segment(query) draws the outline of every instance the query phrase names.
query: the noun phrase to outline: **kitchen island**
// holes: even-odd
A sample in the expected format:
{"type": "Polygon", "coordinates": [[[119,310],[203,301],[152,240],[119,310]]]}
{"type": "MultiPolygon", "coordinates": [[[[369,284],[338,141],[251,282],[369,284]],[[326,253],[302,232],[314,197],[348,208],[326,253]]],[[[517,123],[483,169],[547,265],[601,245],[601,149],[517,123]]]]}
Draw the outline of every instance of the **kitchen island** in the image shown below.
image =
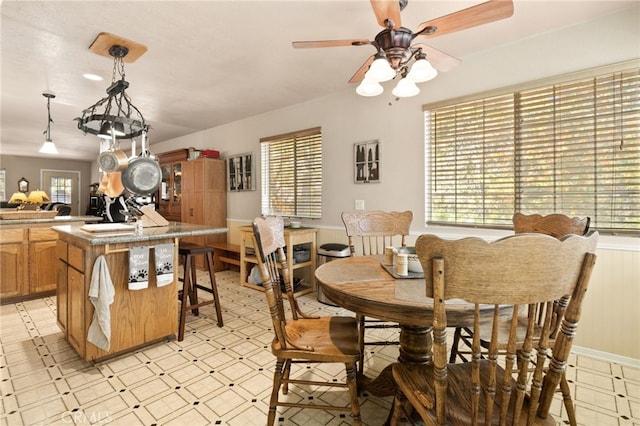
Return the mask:
{"type": "Polygon", "coordinates": [[[123,231],[87,232],[77,225],[53,227],[58,234],[57,254],[59,259],[56,271],[58,285],[57,292],[57,314],[58,324],[71,345],[82,358],[88,361],[99,361],[175,335],[178,327],[178,245],[180,238],[225,233],[228,228],[216,228],[170,221],[169,226],[144,228],[141,234],[127,230],[123,231]],[[101,265],[97,261],[103,261],[112,284],[113,300],[109,307],[110,340],[107,349],[99,347],[88,339],[89,329],[94,317],[94,305],[89,296],[94,265],[101,265]],[[148,280],[145,288],[134,290],[130,288],[129,252],[131,248],[148,248],[148,280]],[[172,269],[168,284],[159,286],[156,275],[155,246],[173,244],[172,269]]]}
{"type": "Polygon", "coordinates": [[[0,220],[0,300],[2,304],[16,302],[55,294],[56,288],[55,274],[57,233],[51,229],[52,226],[76,224],[81,225],[88,222],[102,221],[102,217],[90,216],[51,216],[52,211],[38,211],[22,212],[13,209],[0,209],[2,216],[0,220]]]}

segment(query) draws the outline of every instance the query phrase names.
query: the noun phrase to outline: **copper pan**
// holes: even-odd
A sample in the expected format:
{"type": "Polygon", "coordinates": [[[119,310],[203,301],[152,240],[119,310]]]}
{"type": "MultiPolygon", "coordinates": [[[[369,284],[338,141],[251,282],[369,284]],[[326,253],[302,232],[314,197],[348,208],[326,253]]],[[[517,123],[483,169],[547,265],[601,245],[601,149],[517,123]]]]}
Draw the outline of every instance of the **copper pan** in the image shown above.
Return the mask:
{"type": "Polygon", "coordinates": [[[125,189],[122,183],[121,172],[113,172],[109,173],[104,173],[103,177],[97,190],[97,193],[105,195],[109,197],[118,197],[123,193],[125,189]]]}

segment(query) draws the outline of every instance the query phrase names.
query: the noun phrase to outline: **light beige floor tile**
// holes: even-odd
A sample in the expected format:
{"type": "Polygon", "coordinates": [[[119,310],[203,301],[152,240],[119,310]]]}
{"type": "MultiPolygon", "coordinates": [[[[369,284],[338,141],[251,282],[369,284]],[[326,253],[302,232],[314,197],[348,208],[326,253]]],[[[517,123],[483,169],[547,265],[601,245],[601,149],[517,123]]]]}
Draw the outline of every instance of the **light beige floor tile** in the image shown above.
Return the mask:
{"type": "MultiPolygon", "coordinates": [[[[199,316],[188,314],[185,341],[168,340],[94,365],[79,359],[64,339],[56,323],[55,296],[0,306],[0,390],[2,394],[0,426],[37,425],[108,425],[112,426],[159,425],[265,425],[276,358],[271,354],[272,324],[267,312],[263,293],[238,286],[238,272],[226,271],[217,274],[225,327],[217,327],[214,307],[202,307],[199,316]]],[[[568,376],[576,402],[579,425],[640,425],[640,369],[581,355],[571,355],[568,376]]],[[[352,421],[349,413],[293,408],[278,408],[276,424],[281,425],[351,425],[352,421]]],[[[347,404],[346,391],[321,389],[311,386],[292,386],[286,400],[297,401],[310,398],[317,403],[347,404]]],[[[367,346],[365,357],[367,374],[373,377],[398,358],[398,346],[367,346]]],[[[383,425],[393,399],[364,395],[360,399],[364,425],[383,425]]],[[[310,368],[294,366],[292,377],[344,380],[344,366],[327,364],[310,368]]],[[[312,314],[354,316],[350,311],[317,302],[313,293],[298,298],[302,308],[312,314]]],[[[398,339],[397,329],[370,330],[370,339],[398,339]]],[[[552,413],[560,415],[558,424],[567,419],[559,394],[552,406],[552,413]]],[[[207,275],[199,272],[199,282],[208,282],[207,275]]],[[[211,298],[210,294],[202,291],[201,298],[211,298]]]]}

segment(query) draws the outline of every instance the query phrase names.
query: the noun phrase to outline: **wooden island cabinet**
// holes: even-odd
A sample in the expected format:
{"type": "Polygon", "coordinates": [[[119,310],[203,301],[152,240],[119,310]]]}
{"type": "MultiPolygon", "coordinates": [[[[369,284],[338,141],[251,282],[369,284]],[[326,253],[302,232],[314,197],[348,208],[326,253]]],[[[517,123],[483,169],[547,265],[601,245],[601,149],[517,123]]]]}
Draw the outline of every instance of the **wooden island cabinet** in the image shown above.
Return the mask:
{"type": "Polygon", "coordinates": [[[58,324],[70,344],[81,357],[88,361],[99,361],[175,335],[178,328],[178,253],[177,248],[180,238],[226,233],[227,228],[217,228],[179,223],[170,223],[167,227],[144,228],[142,235],[129,232],[109,234],[85,232],[78,226],[58,226],[53,229],[59,233],[56,249],[58,259],[56,275],[59,282],[57,289],[57,316],[58,324]],[[90,342],[87,337],[94,314],[94,307],[88,295],[91,284],[94,264],[103,255],[113,285],[114,299],[111,305],[109,322],[111,329],[109,350],[102,349],[90,342]],[[138,290],[129,290],[129,248],[143,246],[149,247],[149,260],[148,287],[138,290]],[[165,243],[174,244],[172,283],[158,287],[154,265],[154,246],[165,243]]]}

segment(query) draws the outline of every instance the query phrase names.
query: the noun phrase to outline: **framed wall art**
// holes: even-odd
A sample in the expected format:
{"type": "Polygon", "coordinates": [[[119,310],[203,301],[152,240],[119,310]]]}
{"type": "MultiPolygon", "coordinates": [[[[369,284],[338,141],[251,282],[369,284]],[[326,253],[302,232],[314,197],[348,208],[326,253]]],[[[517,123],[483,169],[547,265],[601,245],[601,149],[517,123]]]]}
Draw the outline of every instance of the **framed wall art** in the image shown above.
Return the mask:
{"type": "Polygon", "coordinates": [[[377,139],[373,141],[364,142],[354,144],[354,178],[356,183],[375,183],[380,182],[380,143],[377,139]]]}
{"type": "Polygon", "coordinates": [[[1,168],[0,173],[0,200],[7,200],[6,195],[6,170],[1,168]]]}
{"type": "Polygon", "coordinates": [[[227,159],[227,173],[228,191],[248,191],[255,190],[255,167],[252,153],[238,154],[240,155],[229,156],[227,159]]]}

